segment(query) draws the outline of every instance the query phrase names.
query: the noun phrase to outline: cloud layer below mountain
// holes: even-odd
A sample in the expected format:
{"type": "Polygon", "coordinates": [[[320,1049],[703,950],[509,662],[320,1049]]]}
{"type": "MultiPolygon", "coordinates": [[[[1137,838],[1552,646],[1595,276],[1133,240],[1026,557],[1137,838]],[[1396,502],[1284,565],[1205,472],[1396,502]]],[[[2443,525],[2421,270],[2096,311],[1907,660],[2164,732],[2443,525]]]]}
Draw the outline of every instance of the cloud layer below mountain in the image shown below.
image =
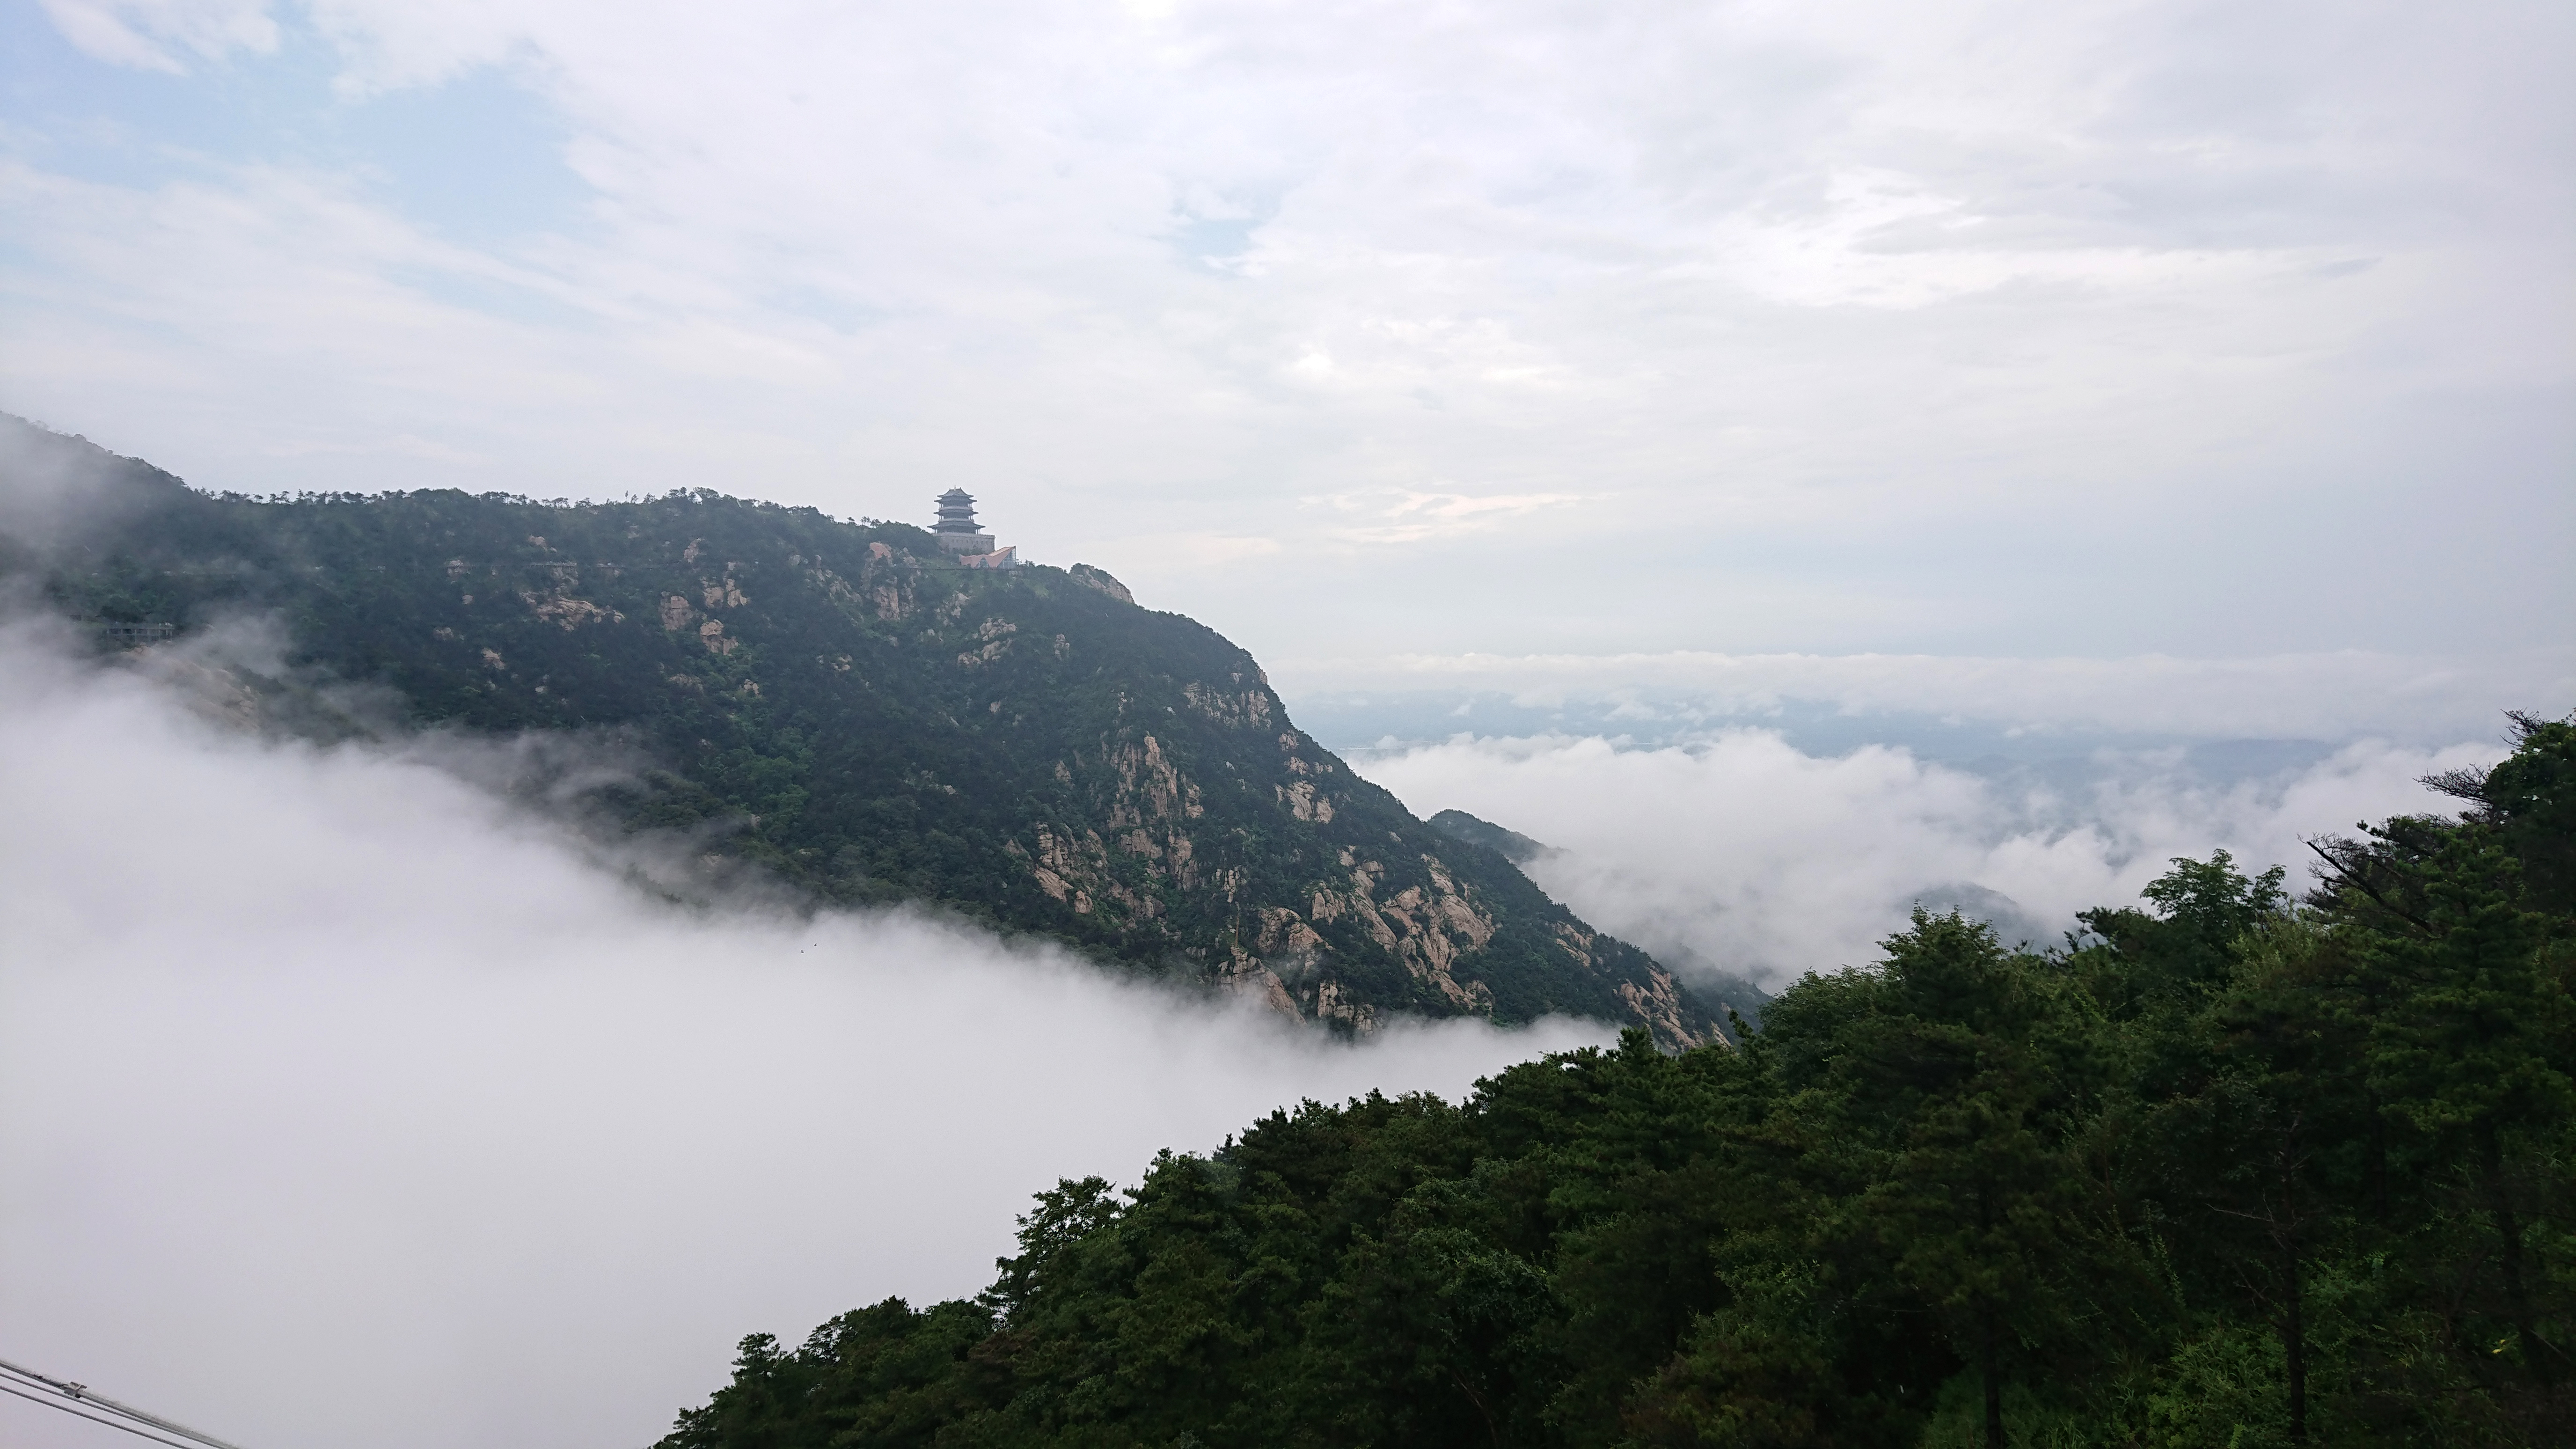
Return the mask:
{"type": "MultiPolygon", "coordinates": [[[[659,906],[549,825],[460,778],[470,741],[326,748],[252,740],[209,724],[140,676],[74,664],[14,627],[0,641],[0,790],[13,822],[0,851],[0,1308],[8,1356],[260,1449],[646,1443],[721,1380],[735,1338],[757,1329],[795,1337],[831,1314],[897,1293],[921,1302],[981,1288],[1029,1194],[1068,1174],[1132,1178],[1158,1148],[1204,1149],[1276,1106],[1379,1089],[1462,1092],[1478,1074],[1602,1033],[1564,1024],[1507,1034],[1473,1025],[1395,1031],[1354,1050],[1255,1016],[1117,983],[1090,967],[918,915],[797,917],[659,906]]],[[[102,1431],[9,1399],[0,1437],[29,1449],[86,1449],[102,1431]]]]}
{"type": "MultiPolygon", "coordinates": [[[[1132,1174],[1158,1147],[1204,1148],[1275,1105],[1378,1088],[1458,1092],[1480,1073],[1599,1033],[1565,1024],[1509,1035],[1470,1025],[1398,1031],[1353,1050],[913,913],[805,919],[758,905],[684,910],[638,892],[623,866],[490,788],[527,771],[520,746],[447,736],[326,747],[253,738],[194,712],[203,699],[136,670],[79,663],[38,623],[0,634],[0,789],[15,823],[0,855],[0,1279],[11,1354],[257,1446],[641,1443],[719,1379],[732,1339],[754,1329],[788,1334],[888,1293],[928,1300],[980,1287],[1026,1194],[1065,1174],[1132,1174]]],[[[1688,746],[1640,750],[1593,738],[1464,739],[1372,759],[1364,768],[1422,811],[1458,805],[1558,846],[1532,874],[1589,919],[1670,956],[1768,979],[1862,960],[1912,901],[1963,905],[2044,937],[2086,905],[2129,900],[2169,855],[2230,846],[2252,865],[2298,858],[2297,836],[2428,804],[2415,775],[2497,755],[2494,746],[2349,745],[2314,762],[2212,782],[2174,751],[2097,754],[2076,772],[1960,771],[1888,747],[1808,754],[1768,731],[1730,730],[1688,746]]],[[[12,1443],[77,1449],[87,1428],[0,1406],[12,1443]]]]}
{"type": "Polygon", "coordinates": [[[2313,764],[2214,782],[2187,768],[2182,752],[2103,753],[2068,771],[1971,773],[1878,745],[1826,757],[1799,752],[1774,732],[1741,728],[1692,747],[1626,750],[1597,738],[1464,739],[1377,758],[1364,769],[1420,813],[1459,807],[1558,848],[1528,867],[1535,879],[1588,920],[1678,961],[1696,959],[1776,988],[1799,974],[1873,960],[1872,943],[1903,924],[1912,905],[1962,908],[1996,921],[2008,938],[2055,945],[2084,907],[2136,904],[2138,890],[2177,856],[2229,849],[2248,871],[2283,863],[2299,889],[2309,857],[2300,840],[2399,813],[2428,813],[2446,804],[2416,783],[2424,773],[2501,758],[2501,744],[2406,747],[2375,740],[2352,744],[2313,764]]]}

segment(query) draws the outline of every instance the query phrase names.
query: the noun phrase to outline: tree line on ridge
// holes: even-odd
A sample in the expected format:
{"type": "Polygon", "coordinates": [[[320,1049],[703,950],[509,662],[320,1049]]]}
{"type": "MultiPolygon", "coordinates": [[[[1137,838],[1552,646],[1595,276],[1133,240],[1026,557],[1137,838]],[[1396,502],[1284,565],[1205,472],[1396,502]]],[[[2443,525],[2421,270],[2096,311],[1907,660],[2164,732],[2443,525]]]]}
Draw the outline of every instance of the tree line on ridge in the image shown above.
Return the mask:
{"type": "Polygon", "coordinates": [[[2175,862],[2134,907],[2094,909],[2062,949],[2010,949],[1976,921],[1918,913],[1869,966],[1806,976],[1772,1002],[1741,1045],[1662,1054],[1645,1035],[1519,1065],[1481,1083],[1467,1102],[1377,1096],[1274,1113],[1204,1156],[1164,1152],[1129,1190],[1089,1177],[1040,1194],[985,1293],[917,1309],[895,1298],[833,1318],[798,1346],[746,1338],[731,1380],[680,1420],[658,1449],[821,1449],[825,1446],[1984,1446],[2532,1445],[2576,1442],[2576,1143],[2569,985],[2576,958],[2576,723],[2515,715],[2516,750],[2500,766],[2427,780],[2462,805],[2319,841],[2316,888],[2294,901],[2278,867],[2248,877],[2225,852],[2175,862]]]}

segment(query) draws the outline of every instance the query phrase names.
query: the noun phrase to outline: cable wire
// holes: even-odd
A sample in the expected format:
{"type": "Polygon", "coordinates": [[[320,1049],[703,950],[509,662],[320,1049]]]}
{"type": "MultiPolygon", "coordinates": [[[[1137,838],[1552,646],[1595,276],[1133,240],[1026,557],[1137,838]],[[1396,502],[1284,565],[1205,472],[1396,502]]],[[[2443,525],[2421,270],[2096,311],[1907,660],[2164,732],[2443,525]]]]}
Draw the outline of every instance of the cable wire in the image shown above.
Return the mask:
{"type": "Polygon", "coordinates": [[[231,1443],[95,1393],[80,1383],[57,1379],[0,1359],[0,1372],[26,1387],[42,1389],[54,1397],[43,1397],[0,1383],[0,1391],[43,1404],[180,1449],[189,1449],[192,1444],[210,1449],[240,1449],[231,1443]],[[104,1418],[72,1408],[73,1403],[101,1410],[117,1418],[104,1418]],[[155,1430],[179,1436],[179,1440],[166,1439],[133,1425],[146,1425],[155,1430]]]}
{"type": "Polygon", "coordinates": [[[164,1438],[145,1429],[113,1419],[87,1413],[57,1398],[38,1396],[0,1382],[0,1393],[5,1393],[63,1411],[86,1420],[120,1430],[175,1449],[193,1449],[181,1440],[164,1438]]]}

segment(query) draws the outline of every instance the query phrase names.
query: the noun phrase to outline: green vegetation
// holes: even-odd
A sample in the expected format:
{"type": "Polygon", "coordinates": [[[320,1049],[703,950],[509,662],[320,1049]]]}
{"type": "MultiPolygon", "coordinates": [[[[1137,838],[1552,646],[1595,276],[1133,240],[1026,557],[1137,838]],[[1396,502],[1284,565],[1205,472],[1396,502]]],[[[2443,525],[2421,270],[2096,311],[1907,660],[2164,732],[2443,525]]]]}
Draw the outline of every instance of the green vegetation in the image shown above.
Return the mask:
{"type": "Polygon", "coordinates": [[[1094,1177],[1042,1194],[987,1294],[918,1311],[895,1299],[827,1322],[798,1349],[748,1338],[731,1383],[682,1418],[660,1449],[821,1449],[825,1446],[2187,1446],[2576,1443],[2576,1142],[2569,991],[2576,964],[2576,725],[2518,718],[2519,748],[2502,767],[2430,781],[2470,804],[2465,818],[2409,817],[2322,847],[2321,886],[2293,905],[2277,868],[2248,879],[2225,854],[2176,862],[2136,909],[2095,910],[2063,951],[2010,952],[1979,924],[1919,914],[1874,967],[1808,976],[1773,1001],[1742,1049],[1660,1054],[1646,1037],[1521,1065],[1482,1084],[1467,1105],[1381,1097],[1272,1115],[1207,1157],[1165,1154],[1125,1193],[1094,1177]]]}
{"type": "Polygon", "coordinates": [[[957,568],[923,530],[696,492],[626,503],[551,503],[449,492],[258,499],[197,493],[160,471],[0,415],[0,441],[30,477],[64,479],[61,507],[0,519],[0,574],[36,579],[58,609],[80,619],[179,624],[180,641],[231,614],[283,620],[294,666],[322,678],[380,687],[414,723],[492,730],[584,729],[636,745],[657,767],[616,797],[624,826],[677,830],[829,902],[936,901],[1006,931],[1038,932],[1127,966],[1225,985],[1345,1030],[1397,1013],[1482,1016],[1512,1024],[1555,1011],[1647,1026],[1669,1047],[1711,1039],[1716,1017],[1642,951],[1596,932],[1548,898],[1498,852],[1436,832],[1297,729],[1251,656],[1187,617],[1141,609],[1101,570],[957,568]]]}
{"type": "Polygon", "coordinates": [[[1548,853],[1550,847],[1529,837],[1455,808],[1441,810],[1428,818],[1428,824],[1453,838],[1487,846],[1501,853],[1516,864],[1527,864],[1548,853]]]}

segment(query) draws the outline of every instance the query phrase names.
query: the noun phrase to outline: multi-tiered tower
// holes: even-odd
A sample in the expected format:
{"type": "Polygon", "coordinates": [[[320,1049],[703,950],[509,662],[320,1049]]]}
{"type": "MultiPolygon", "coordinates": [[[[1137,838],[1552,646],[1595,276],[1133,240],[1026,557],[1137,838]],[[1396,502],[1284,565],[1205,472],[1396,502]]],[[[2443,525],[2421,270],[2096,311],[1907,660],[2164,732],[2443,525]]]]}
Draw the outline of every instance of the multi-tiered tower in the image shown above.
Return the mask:
{"type": "Polygon", "coordinates": [[[979,529],[974,517],[974,498],[962,489],[953,487],[936,500],[938,514],[935,535],[942,549],[951,553],[973,555],[989,554],[995,551],[994,538],[979,529]]]}
{"type": "Polygon", "coordinates": [[[969,568],[1010,569],[1018,566],[1015,547],[997,547],[992,536],[979,530],[974,518],[974,498],[961,489],[952,488],[936,500],[938,516],[933,533],[941,548],[969,568]]]}

